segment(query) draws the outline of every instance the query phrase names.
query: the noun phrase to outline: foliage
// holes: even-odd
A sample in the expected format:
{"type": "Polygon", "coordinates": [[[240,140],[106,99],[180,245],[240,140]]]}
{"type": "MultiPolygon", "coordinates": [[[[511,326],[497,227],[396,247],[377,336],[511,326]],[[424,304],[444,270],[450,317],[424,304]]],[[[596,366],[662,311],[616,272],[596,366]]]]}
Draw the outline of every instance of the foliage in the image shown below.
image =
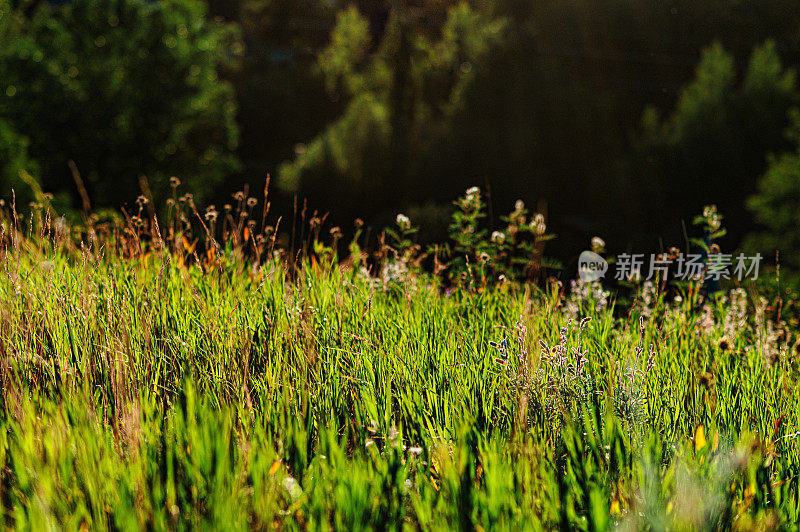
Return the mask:
{"type": "Polygon", "coordinates": [[[790,138],[798,145],[795,151],[783,153],[770,157],[768,169],[758,184],[758,192],[749,199],[748,206],[761,228],[750,236],[745,245],[750,248],[766,254],[773,254],[778,250],[780,263],[789,267],[789,272],[796,271],[800,266],[800,240],[797,235],[798,211],[800,204],[800,133],[800,111],[794,109],[791,114],[792,125],[789,131],[790,138]]]}
{"type": "Polygon", "coordinates": [[[161,197],[167,194],[169,176],[178,175],[191,182],[197,196],[208,195],[216,183],[236,169],[237,163],[232,151],[237,142],[236,109],[230,84],[219,80],[220,69],[229,63],[235,51],[236,36],[232,29],[206,19],[204,3],[196,0],[169,0],[161,3],[138,0],[77,0],[60,6],[40,5],[25,24],[20,37],[12,41],[11,48],[0,65],[0,118],[10,124],[18,133],[30,139],[29,154],[39,163],[41,184],[53,192],[76,189],[67,162],[73,160],[93,200],[100,205],[117,206],[140,192],[141,175],[146,178],[153,193],[161,197]]]}
{"type": "Polygon", "coordinates": [[[210,0],[210,16],[223,18],[240,29],[243,51],[235,71],[226,71],[223,77],[233,85],[239,110],[236,120],[241,134],[237,154],[243,163],[240,171],[219,188],[223,190],[239,186],[243,178],[254,188],[263,186],[265,172],[274,172],[280,163],[302,151],[304,144],[338,116],[342,110],[342,104],[330,98],[325,89],[323,77],[317,70],[318,56],[327,45],[341,2],[330,0],[210,0]]]}
{"type": "MultiPolygon", "coordinates": [[[[20,171],[25,171],[36,174],[36,169],[28,154],[28,140],[17,132],[9,122],[0,118],[0,187],[4,190],[15,190],[21,200],[28,197],[26,188],[20,178],[20,171]]],[[[0,0],[0,63],[12,52],[13,44],[18,38],[23,25],[19,12],[12,7],[10,0],[0,0]]],[[[10,90],[6,88],[5,96],[9,97],[14,95],[16,88],[10,90]]],[[[19,204],[24,205],[24,200],[19,204]]]]}
{"type": "Polygon", "coordinates": [[[446,144],[452,116],[463,106],[464,94],[502,32],[503,22],[486,18],[463,2],[449,8],[443,17],[423,18],[410,7],[395,6],[390,15],[388,25],[379,42],[375,42],[367,22],[354,7],[340,12],[328,48],[320,54],[319,65],[330,93],[349,102],[342,116],[311,142],[296,160],[280,167],[279,184],[284,189],[323,203],[334,197],[342,212],[355,212],[373,217],[383,206],[411,201],[418,192],[433,186],[425,170],[439,155],[436,150],[446,144]],[[435,28],[427,27],[423,22],[439,20],[442,24],[435,28]]]}
{"type": "Polygon", "coordinates": [[[734,64],[734,58],[717,43],[704,51],[693,81],[683,90],[672,114],[662,122],[653,108],[646,111],[643,118],[643,132],[638,148],[638,169],[644,173],[637,185],[637,204],[658,219],[664,216],[689,218],[689,214],[720,197],[718,204],[721,210],[729,214],[728,227],[739,235],[750,225],[743,207],[745,198],[754,192],[757,178],[765,169],[767,152],[785,147],[784,132],[788,110],[799,101],[795,70],[783,68],[774,42],[768,42],[753,51],[746,70],[738,77],[734,64]],[[661,205],[670,205],[670,209],[656,209],[661,205]]]}

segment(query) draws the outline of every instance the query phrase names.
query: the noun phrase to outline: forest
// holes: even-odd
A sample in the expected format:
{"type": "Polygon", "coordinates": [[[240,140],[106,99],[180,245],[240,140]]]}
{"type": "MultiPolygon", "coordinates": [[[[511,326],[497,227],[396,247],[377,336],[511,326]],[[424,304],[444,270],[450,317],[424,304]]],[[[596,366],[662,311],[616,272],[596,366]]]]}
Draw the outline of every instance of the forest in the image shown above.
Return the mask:
{"type": "Polygon", "coordinates": [[[785,266],[800,266],[800,241],[794,231],[800,197],[798,88],[796,68],[800,61],[798,4],[788,0],[639,1],[629,0],[391,0],[352,2],[333,0],[72,0],[68,1],[0,0],[0,184],[5,199],[25,210],[39,186],[65,215],[131,206],[143,192],[162,204],[170,196],[169,179],[175,176],[190,188],[198,205],[227,205],[238,190],[260,191],[271,176],[273,210],[289,218],[305,205],[308,212],[329,213],[328,222],[347,228],[357,216],[379,231],[403,211],[420,224],[423,243],[444,236],[454,197],[475,183],[488,192],[490,229],[518,198],[540,209],[559,238],[549,248],[554,257],[569,262],[595,233],[604,237],[612,250],[661,251],[659,242],[681,240],[693,215],[712,202],[727,218],[726,246],[774,255],[779,246],[785,266]]]}

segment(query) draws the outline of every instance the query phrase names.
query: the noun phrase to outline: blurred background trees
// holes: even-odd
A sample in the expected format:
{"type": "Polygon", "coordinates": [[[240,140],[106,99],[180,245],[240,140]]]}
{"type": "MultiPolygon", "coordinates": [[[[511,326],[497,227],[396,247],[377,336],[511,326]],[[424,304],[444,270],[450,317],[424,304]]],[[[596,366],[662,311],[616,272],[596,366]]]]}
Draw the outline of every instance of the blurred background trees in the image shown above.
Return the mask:
{"type": "Polygon", "coordinates": [[[682,238],[682,225],[706,203],[716,203],[728,222],[727,248],[737,246],[753,231],[749,247],[787,246],[800,251],[800,237],[793,237],[794,198],[799,197],[797,123],[790,119],[799,99],[795,68],[800,62],[800,6],[796,0],[545,0],[537,3],[524,0],[64,0],[60,1],[0,0],[0,186],[24,198],[28,187],[19,177],[24,169],[69,206],[80,206],[68,161],[82,173],[93,205],[116,207],[139,196],[144,176],[157,200],[166,193],[169,176],[178,176],[197,200],[225,204],[242,183],[261,189],[268,172],[274,176],[273,209],[290,216],[296,195],[343,226],[357,216],[381,228],[399,211],[410,214],[423,240],[445,232],[451,199],[475,184],[486,191],[490,226],[520,198],[546,212],[550,228],[560,236],[549,249],[564,258],[582,249],[593,234],[604,236],[610,247],[652,251],[682,238]]]}
{"type": "Polygon", "coordinates": [[[208,19],[205,3],[195,0],[168,0],[150,3],[137,0],[74,0],[58,6],[43,2],[29,9],[18,38],[13,40],[0,66],[0,117],[31,141],[27,150],[40,167],[37,175],[45,191],[77,191],[67,161],[74,161],[95,206],[117,206],[135,199],[140,193],[140,176],[145,176],[155,194],[167,191],[170,176],[181,176],[198,199],[211,196],[218,184],[239,169],[235,153],[238,132],[235,95],[232,85],[220,79],[220,71],[233,61],[240,49],[235,28],[208,19]]]}

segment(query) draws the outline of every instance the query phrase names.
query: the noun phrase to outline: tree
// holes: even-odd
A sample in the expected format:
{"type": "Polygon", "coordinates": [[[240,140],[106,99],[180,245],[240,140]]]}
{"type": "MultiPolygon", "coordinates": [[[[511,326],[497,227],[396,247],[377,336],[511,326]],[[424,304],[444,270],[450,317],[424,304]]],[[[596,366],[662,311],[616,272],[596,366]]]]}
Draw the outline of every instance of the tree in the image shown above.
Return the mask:
{"type": "MultiPolygon", "coordinates": [[[[31,198],[25,194],[27,188],[20,178],[20,172],[37,173],[35,163],[28,157],[28,139],[18,133],[8,121],[0,118],[0,185],[3,191],[0,198],[13,189],[21,202],[31,198]]],[[[9,0],[0,0],[0,64],[11,54],[12,45],[19,37],[23,24],[23,20],[20,13],[12,6],[9,0]]],[[[7,89],[4,97],[13,97],[17,88],[7,89]]]]}
{"type": "Polygon", "coordinates": [[[331,0],[214,0],[211,5],[212,13],[221,15],[240,26],[245,49],[240,68],[226,76],[234,86],[239,107],[238,122],[241,132],[238,154],[243,164],[243,174],[234,176],[225,188],[242,187],[242,178],[253,187],[263,187],[266,172],[274,173],[280,163],[294,156],[296,148],[321,131],[342,112],[342,102],[333,101],[326,92],[322,77],[316,67],[318,54],[327,45],[339,3],[331,0]]]}
{"type": "Polygon", "coordinates": [[[75,190],[67,164],[71,159],[80,171],[95,205],[117,206],[140,195],[140,178],[145,175],[154,194],[165,195],[170,176],[179,176],[197,197],[210,193],[214,185],[237,169],[238,162],[233,153],[237,143],[236,108],[231,85],[218,79],[220,70],[231,62],[237,51],[237,35],[231,28],[207,19],[204,2],[197,0],[75,0],[58,7],[44,3],[36,9],[0,65],[0,120],[10,124],[18,133],[30,139],[29,154],[39,162],[41,185],[47,191],[75,190]]]}
{"type": "Polygon", "coordinates": [[[423,191],[429,197],[452,176],[437,172],[437,158],[448,149],[452,118],[464,104],[464,96],[479,70],[485,65],[491,50],[502,34],[503,22],[485,17],[464,3],[446,5],[437,12],[429,5],[424,8],[393,1],[385,31],[379,38],[374,35],[367,20],[354,8],[339,12],[329,47],[320,55],[319,67],[324,74],[329,92],[348,103],[342,116],[308,144],[298,158],[280,167],[279,183],[284,190],[298,193],[324,205],[336,204],[341,217],[376,215],[388,207],[410,202],[423,191]]]}
{"type": "Polygon", "coordinates": [[[674,237],[680,238],[680,227],[673,223],[682,218],[687,220],[705,204],[715,203],[726,216],[728,228],[736,238],[729,242],[730,247],[737,245],[751,223],[744,206],[745,199],[755,191],[758,178],[767,166],[766,153],[787,148],[784,131],[788,123],[788,110],[800,100],[795,71],[783,67],[773,42],[769,41],[753,50],[746,70],[738,77],[733,58],[718,43],[704,50],[693,81],[684,88],[672,113],[663,121],[652,107],[645,112],[639,138],[636,143],[636,160],[631,174],[639,178],[629,184],[634,200],[653,225],[663,230],[672,221],[674,237]]]}
{"type": "Polygon", "coordinates": [[[789,273],[800,271],[800,198],[800,111],[794,108],[791,113],[792,124],[787,134],[795,143],[795,150],[770,157],[768,169],[758,183],[758,192],[748,199],[747,205],[762,229],[749,235],[744,244],[744,249],[753,252],[760,252],[771,258],[776,251],[780,251],[780,263],[788,268],[789,273]]]}

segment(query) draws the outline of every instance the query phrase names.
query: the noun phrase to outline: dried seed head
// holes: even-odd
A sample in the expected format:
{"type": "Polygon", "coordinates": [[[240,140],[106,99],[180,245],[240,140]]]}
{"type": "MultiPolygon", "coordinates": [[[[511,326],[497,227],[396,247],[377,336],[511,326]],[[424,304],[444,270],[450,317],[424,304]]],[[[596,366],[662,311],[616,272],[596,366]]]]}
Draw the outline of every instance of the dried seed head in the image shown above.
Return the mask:
{"type": "Polygon", "coordinates": [[[252,197],[247,199],[247,206],[251,208],[255,207],[259,201],[255,198],[252,197]]]}
{"type": "Polygon", "coordinates": [[[174,176],[170,178],[170,186],[174,189],[181,185],[181,181],[176,177],[174,176]]]}
{"type": "Polygon", "coordinates": [[[730,341],[727,336],[723,336],[719,341],[719,346],[720,350],[724,351],[728,351],[731,349],[731,345],[730,341]]]}

